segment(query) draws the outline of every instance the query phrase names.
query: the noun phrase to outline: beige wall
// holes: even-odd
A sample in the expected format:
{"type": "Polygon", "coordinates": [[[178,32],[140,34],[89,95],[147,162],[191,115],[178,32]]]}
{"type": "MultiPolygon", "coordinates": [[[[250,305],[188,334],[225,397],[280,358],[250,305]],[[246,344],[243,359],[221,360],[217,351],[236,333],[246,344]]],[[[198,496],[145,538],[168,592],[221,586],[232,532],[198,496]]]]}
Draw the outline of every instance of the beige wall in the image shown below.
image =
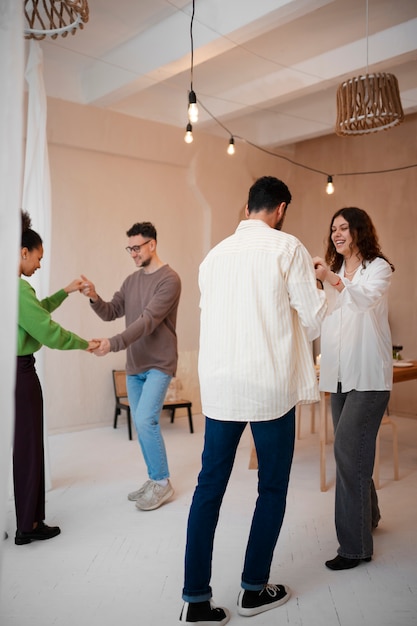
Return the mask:
{"type": "MultiPolygon", "coordinates": [[[[242,215],[249,186],[262,174],[276,175],[286,181],[294,196],[284,228],[301,238],[312,254],[321,254],[331,215],[340,206],[355,204],[369,211],[375,221],[385,251],[397,267],[393,282],[391,320],[394,340],[403,343],[405,355],[417,357],[416,320],[416,255],[413,250],[417,227],[416,213],[411,203],[417,196],[416,169],[391,174],[334,178],[336,192],[331,198],[324,193],[326,177],[302,169],[238,142],[235,157],[226,155],[227,139],[213,138],[195,130],[194,144],[186,145],[183,140],[184,131],[58,100],[48,100],[48,136],[52,186],[52,261],[51,292],[57,289],[82,272],[95,282],[98,292],[107,300],[135,267],[125,251],[127,229],[136,221],[151,220],[157,227],[159,256],[179,272],[182,279],[182,294],[178,317],[179,359],[178,376],[182,379],[184,395],[193,401],[195,412],[200,411],[197,365],[199,317],[197,276],[199,264],[211,246],[233,231],[242,215]]],[[[113,415],[111,369],[124,366],[125,353],[114,353],[100,359],[80,351],[66,352],[46,350],[44,391],[47,422],[51,432],[111,423],[113,415]]],[[[329,173],[383,169],[417,162],[416,147],[417,116],[387,133],[352,139],[324,138],[290,147],[281,154],[329,173]]],[[[53,316],[64,326],[87,338],[111,336],[123,328],[123,320],[105,324],[90,311],[87,300],[79,294],[73,294],[53,316]]],[[[392,409],[417,415],[417,404],[414,383],[403,383],[393,395],[392,409]]]]}

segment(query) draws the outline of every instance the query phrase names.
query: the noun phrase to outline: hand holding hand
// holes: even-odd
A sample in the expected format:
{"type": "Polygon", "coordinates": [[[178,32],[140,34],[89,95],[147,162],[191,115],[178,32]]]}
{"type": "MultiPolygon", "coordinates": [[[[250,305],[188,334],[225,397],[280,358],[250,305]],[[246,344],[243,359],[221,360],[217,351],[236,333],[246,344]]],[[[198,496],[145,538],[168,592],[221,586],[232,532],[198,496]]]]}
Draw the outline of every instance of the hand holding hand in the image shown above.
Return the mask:
{"type": "Polygon", "coordinates": [[[94,302],[98,299],[98,295],[96,292],[94,284],[85,276],[81,275],[79,290],[80,292],[94,302]]]}
{"type": "Polygon", "coordinates": [[[98,347],[92,352],[97,356],[103,356],[107,355],[110,351],[110,343],[109,339],[104,338],[98,339],[92,340],[98,342],[98,347]]]}
{"type": "Polygon", "coordinates": [[[312,259],[313,261],[315,272],[316,278],[323,282],[325,281],[328,275],[329,270],[324,260],[320,257],[317,256],[312,259]]]}
{"type": "Polygon", "coordinates": [[[80,278],[75,278],[70,284],[65,287],[64,286],[64,291],[68,294],[72,293],[73,292],[78,291],[82,288],[83,282],[84,281],[80,278]]]}
{"type": "Polygon", "coordinates": [[[93,353],[100,345],[100,341],[98,340],[89,340],[88,343],[88,348],[86,349],[89,353],[93,353]]]}
{"type": "Polygon", "coordinates": [[[314,257],[313,261],[316,277],[318,279],[323,282],[326,281],[333,287],[335,287],[340,293],[344,288],[344,284],[340,277],[332,271],[330,269],[322,258],[318,257],[314,257]]]}

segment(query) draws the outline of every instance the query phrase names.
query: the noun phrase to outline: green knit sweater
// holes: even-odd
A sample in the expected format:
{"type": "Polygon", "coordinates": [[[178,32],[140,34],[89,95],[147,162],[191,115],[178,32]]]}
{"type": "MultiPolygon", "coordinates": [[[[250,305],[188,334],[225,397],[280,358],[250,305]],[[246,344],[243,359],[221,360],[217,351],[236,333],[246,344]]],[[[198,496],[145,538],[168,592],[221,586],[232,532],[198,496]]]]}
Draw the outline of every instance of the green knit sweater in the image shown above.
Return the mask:
{"type": "Polygon", "coordinates": [[[88,348],[88,342],[75,334],[65,329],[51,319],[51,314],[69,295],[62,289],[49,297],[39,301],[33,288],[26,280],[19,278],[18,328],[18,346],[17,353],[19,357],[31,354],[37,351],[44,345],[50,348],[63,350],[84,349],[88,348]]]}

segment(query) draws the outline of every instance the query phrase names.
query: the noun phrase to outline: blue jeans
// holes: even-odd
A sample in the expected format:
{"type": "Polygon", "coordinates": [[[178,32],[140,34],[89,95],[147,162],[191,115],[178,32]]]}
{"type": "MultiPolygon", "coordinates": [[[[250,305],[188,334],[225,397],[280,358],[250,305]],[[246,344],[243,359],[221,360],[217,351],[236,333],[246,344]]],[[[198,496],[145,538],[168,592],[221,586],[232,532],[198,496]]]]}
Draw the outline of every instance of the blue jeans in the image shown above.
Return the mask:
{"type": "Polygon", "coordinates": [[[172,377],[156,369],[151,369],[139,374],[127,375],[127,391],[132,414],[138,438],[147,468],[149,478],[156,481],[169,478],[169,471],[165,446],[160,429],[160,415],[168,387],[172,377]]]}
{"type": "MultiPolygon", "coordinates": [[[[205,437],[201,469],[189,513],[185,559],[185,577],[182,597],[187,602],[197,602],[209,600],[213,594],[210,586],[214,537],[222,501],[232,469],[237,448],[247,422],[217,421],[206,417],[205,437]]],[[[284,516],[289,478],[293,455],[295,434],[295,408],[276,420],[250,423],[258,458],[258,495],[247,545],[241,584],[243,589],[260,590],[268,581],[273,555],[284,516]]]]}
{"type": "Polygon", "coordinates": [[[331,407],[335,435],[334,450],[336,466],[335,513],[336,532],[339,543],[338,554],[347,558],[358,559],[370,557],[373,553],[372,529],[377,525],[380,518],[377,496],[372,478],[375,456],[376,438],[380,424],[389,400],[390,391],[352,391],[344,393],[331,394],[331,407]]]}

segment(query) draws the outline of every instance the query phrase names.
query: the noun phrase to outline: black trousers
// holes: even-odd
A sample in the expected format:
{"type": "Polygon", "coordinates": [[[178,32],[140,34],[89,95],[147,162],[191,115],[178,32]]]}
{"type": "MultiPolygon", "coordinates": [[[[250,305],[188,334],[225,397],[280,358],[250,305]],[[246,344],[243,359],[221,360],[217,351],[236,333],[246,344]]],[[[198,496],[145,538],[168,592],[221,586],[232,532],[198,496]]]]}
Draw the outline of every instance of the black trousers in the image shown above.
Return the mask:
{"type": "Polygon", "coordinates": [[[31,355],[17,357],[17,369],[15,393],[15,419],[13,461],[13,473],[17,530],[25,532],[31,531],[35,522],[39,522],[45,520],[45,478],[43,432],[43,399],[41,385],[35,369],[35,358],[31,355]]]}

